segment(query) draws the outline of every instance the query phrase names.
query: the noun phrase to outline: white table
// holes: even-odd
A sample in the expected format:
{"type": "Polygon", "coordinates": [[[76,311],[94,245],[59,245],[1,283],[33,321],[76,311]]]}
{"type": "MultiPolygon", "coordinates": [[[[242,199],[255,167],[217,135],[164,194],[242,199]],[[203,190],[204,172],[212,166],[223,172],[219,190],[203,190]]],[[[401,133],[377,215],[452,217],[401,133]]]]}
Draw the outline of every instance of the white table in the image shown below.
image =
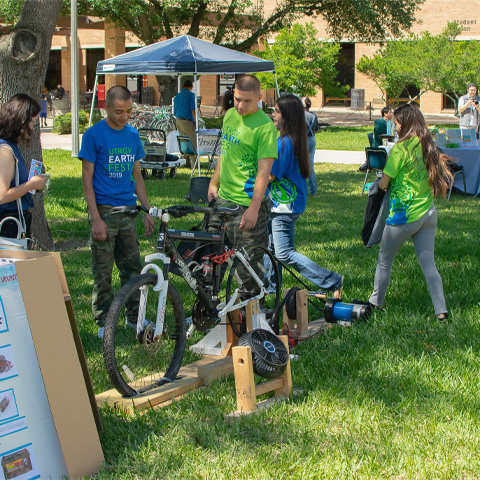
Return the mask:
{"type": "MultiPolygon", "coordinates": [[[[221,146],[221,139],[217,142],[218,136],[221,130],[217,129],[199,129],[198,138],[198,146],[200,155],[211,155],[216,144],[215,155],[220,156],[221,146]]],[[[177,138],[180,133],[176,130],[171,132],[167,136],[167,153],[175,154],[179,152],[177,138]]]]}
{"type": "MultiPolygon", "coordinates": [[[[480,195],[480,146],[475,147],[443,148],[442,147],[443,152],[454,159],[459,165],[463,166],[464,170],[467,191],[466,193],[478,196],[480,195]]],[[[457,175],[454,182],[454,187],[463,192],[464,190],[462,176],[457,175]]]]}

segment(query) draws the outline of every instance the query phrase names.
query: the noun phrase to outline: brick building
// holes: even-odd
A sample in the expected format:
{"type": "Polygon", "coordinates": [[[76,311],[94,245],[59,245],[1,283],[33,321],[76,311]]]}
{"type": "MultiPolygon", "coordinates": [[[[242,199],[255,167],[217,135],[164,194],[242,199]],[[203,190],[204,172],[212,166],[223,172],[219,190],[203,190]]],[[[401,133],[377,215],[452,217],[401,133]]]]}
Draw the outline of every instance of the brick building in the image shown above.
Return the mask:
{"type": "MultiPolygon", "coordinates": [[[[140,46],[137,38],[133,35],[95,18],[80,17],[78,30],[80,67],[79,72],[79,84],[80,94],[93,89],[97,61],[110,58],[140,46]]],[[[476,41],[480,40],[480,20],[475,19],[480,11],[480,0],[426,0],[418,11],[417,18],[418,22],[411,30],[416,33],[427,31],[435,35],[441,33],[449,21],[454,21],[460,24],[463,30],[458,39],[476,41]]],[[[380,91],[373,81],[355,70],[355,65],[362,56],[374,53],[378,46],[341,39],[342,48],[339,60],[340,79],[343,84],[347,84],[356,89],[364,90],[365,101],[371,101],[379,98],[380,91]]],[[[71,79],[70,52],[70,34],[68,19],[61,19],[58,25],[57,32],[53,39],[49,66],[47,74],[47,88],[54,89],[58,83],[62,83],[68,92],[71,79]]],[[[232,82],[232,78],[205,75],[200,78],[200,94],[202,98],[202,105],[213,105],[228,84],[232,82]]],[[[159,102],[160,98],[155,77],[150,76],[138,79],[107,75],[104,80],[106,89],[117,83],[126,85],[132,90],[142,86],[152,87],[155,104],[159,102]]],[[[421,96],[420,103],[421,109],[427,113],[439,113],[450,107],[446,98],[442,94],[427,92],[421,96]]],[[[325,20],[319,18],[313,20],[320,39],[328,39],[325,20]]],[[[321,91],[313,101],[313,106],[319,106],[325,101],[321,91]]],[[[265,0],[265,9],[267,13],[276,6],[275,0],[265,0]]],[[[264,93],[264,100],[271,102],[271,95],[264,93]]],[[[267,40],[274,43],[273,36],[267,40]]],[[[310,17],[304,21],[312,21],[310,17]]]]}

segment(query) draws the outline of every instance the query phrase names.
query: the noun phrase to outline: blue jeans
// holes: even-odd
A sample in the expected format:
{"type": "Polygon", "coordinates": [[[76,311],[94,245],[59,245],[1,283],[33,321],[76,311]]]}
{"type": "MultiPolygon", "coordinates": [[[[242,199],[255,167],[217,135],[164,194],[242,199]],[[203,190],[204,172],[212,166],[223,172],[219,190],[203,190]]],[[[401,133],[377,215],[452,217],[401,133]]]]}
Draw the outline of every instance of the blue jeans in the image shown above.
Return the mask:
{"type": "Polygon", "coordinates": [[[314,262],[305,256],[295,251],[294,246],[294,234],[295,226],[300,214],[278,214],[272,213],[271,220],[271,224],[275,255],[278,260],[290,266],[296,270],[302,275],[320,288],[328,290],[336,290],[341,287],[342,280],[342,276],[335,272],[331,271],[319,266],[314,262]]]}
{"type": "Polygon", "coordinates": [[[310,190],[310,194],[313,195],[317,193],[317,182],[316,175],[314,169],[314,161],[316,145],[316,140],[314,136],[307,136],[307,140],[308,150],[310,162],[310,170],[311,168],[310,175],[308,181],[310,190]]]}

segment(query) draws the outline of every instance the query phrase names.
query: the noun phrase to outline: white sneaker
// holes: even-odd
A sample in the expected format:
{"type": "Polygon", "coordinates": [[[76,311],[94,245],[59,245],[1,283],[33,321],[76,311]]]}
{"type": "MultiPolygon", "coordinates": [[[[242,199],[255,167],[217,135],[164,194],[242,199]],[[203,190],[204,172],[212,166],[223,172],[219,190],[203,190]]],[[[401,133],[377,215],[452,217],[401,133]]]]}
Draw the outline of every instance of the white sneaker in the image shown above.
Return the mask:
{"type": "Polygon", "coordinates": [[[104,331],[105,329],[104,327],[100,327],[98,333],[98,338],[103,339],[104,335],[104,331]]]}

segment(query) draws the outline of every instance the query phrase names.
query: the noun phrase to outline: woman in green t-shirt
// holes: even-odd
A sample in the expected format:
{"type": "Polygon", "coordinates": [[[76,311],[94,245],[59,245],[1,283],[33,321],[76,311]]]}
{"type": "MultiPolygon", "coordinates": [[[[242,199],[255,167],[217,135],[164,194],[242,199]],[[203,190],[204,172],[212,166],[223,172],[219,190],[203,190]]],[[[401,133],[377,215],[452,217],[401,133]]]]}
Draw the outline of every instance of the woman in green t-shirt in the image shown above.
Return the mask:
{"type": "Polygon", "coordinates": [[[399,137],[397,144],[391,150],[378,187],[385,190],[390,186],[390,209],[383,235],[377,265],[374,284],[374,290],[369,300],[371,306],[382,308],[390,278],[393,262],[400,248],[410,237],[413,241],[422,271],[425,277],[437,318],[443,320],[447,318],[447,310],[444,296],[442,280],[435,265],[434,256],[435,233],[437,224],[437,215],[433,202],[433,195],[445,195],[452,177],[446,163],[447,157],[438,150],[434,143],[423,116],[419,109],[411,104],[405,104],[395,110],[394,119],[399,137]]]}

